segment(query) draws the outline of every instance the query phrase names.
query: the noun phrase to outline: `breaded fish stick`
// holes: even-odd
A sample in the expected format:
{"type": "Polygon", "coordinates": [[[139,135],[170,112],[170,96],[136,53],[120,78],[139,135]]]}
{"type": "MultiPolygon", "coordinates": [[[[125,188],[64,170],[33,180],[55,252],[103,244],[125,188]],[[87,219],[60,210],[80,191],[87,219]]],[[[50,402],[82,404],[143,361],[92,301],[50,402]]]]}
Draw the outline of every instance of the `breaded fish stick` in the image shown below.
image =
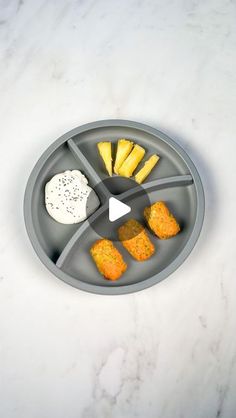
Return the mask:
{"type": "Polygon", "coordinates": [[[180,227],[178,223],[174,217],[170,212],[168,208],[164,202],[160,201],[155,203],[148,207],[144,208],[144,216],[148,225],[153,232],[161,239],[167,239],[172,237],[176,235],[180,231],[180,227]]]}
{"type": "Polygon", "coordinates": [[[106,279],[111,280],[116,280],[126,271],[127,267],[126,263],[125,263],[121,254],[114,245],[113,242],[107,239],[100,239],[95,242],[90,249],[90,253],[93,259],[94,260],[99,271],[106,279]]]}
{"type": "Polygon", "coordinates": [[[130,219],[118,229],[118,233],[119,239],[128,252],[130,253],[132,257],[139,261],[144,261],[151,257],[155,251],[155,247],[150,240],[144,228],[138,221],[134,219],[130,219]]]}

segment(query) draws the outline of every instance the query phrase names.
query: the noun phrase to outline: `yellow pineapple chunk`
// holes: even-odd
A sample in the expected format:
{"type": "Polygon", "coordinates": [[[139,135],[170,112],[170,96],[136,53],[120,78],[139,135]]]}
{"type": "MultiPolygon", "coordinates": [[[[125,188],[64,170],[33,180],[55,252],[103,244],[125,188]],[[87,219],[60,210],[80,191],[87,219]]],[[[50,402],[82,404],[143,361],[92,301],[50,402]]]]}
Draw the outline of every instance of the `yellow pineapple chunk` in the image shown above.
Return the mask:
{"type": "Polygon", "coordinates": [[[99,152],[103,160],[107,171],[110,177],[111,175],[112,177],[112,151],[111,142],[99,142],[97,145],[99,152]]]}
{"type": "Polygon", "coordinates": [[[135,176],[135,179],[137,183],[141,184],[146,178],[150,173],[158,161],[160,157],[158,155],[154,154],[144,163],[144,164],[142,168],[139,170],[135,176]]]}
{"type": "Polygon", "coordinates": [[[131,152],[125,160],[118,171],[119,175],[126,177],[130,177],[136,168],[139,163],[142,159],[145,153],[145,149],[140,146],[136,144],[131,152]]]}
{"type": "Polygon", "coordinates": [[[125,139],[119,139],[118,142],[116,156],[114,167],[114,171],[117,175],[119,173],[119,169],[131,151],[131,150],[133,147],[133,142],[125,139]]]}

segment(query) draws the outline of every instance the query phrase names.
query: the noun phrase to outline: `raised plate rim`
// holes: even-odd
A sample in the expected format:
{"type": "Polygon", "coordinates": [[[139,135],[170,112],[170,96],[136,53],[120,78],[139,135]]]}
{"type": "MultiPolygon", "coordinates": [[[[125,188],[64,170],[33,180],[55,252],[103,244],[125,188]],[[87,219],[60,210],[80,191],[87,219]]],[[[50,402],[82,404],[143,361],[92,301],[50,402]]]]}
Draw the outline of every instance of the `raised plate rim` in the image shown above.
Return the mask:
{"type": "Polygon", "coordinates": [[[136,292],[152,286],[166,278],[180,266],[188,256],[196,244],[202,228],[205,210],[205,199],[203,185],[199,174],[194,164],[184,149],[167,135],[161,131],[148,125],[134,121],[118,119],[108,119],[87,123],[73,129],[65,133],[52,143],[43,153],[35,165],[30,175],[26,186],[24,198],[24,217],[26,229],[33,248],[43,264],[57,277],[68,284],[85,291],[98,294],[102,294],[115,295],[136,292]],[[137,129],[153,135],[165,142],[175,150],[185,162],[193,178],[197,196],[197,210],[195,224],[189,239],[182,251],[178,255],[167,267],[157,274],[147,279],[137,283],[127,285],[123,284],[115,287],[105,285],[105,280],[102,286],[90,284],[75,278],[69,275],[57,267],[47,255],[44,251],[39,243],[34,227],[31,208],[31,199],[35,183],[39,173],[48,157],[62,144],[72,137],[88,130],[94,129],[103,127],[121,127],[137,129]]]}

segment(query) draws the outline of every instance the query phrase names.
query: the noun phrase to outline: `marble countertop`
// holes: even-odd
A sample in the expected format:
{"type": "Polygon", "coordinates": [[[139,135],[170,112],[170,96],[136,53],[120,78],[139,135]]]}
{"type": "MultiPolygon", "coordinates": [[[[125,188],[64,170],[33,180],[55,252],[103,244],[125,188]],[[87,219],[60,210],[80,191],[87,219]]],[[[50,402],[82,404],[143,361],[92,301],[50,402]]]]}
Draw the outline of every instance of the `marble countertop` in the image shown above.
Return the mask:
{"type": "Polygon", "coordinates": [[[236,97],[236,2],[231,0],[152,0],[88,1],[2,0],[0,6],[0,79],[1,149],[0,155],[1,185],[0,234],[0,417],[8,418],[235,418],[236,414],[236,282],[235,253],[236,231],[235,225],[236,97]],[[94,295],[77,290],[56,279],[39,261],[32,248],[25,231],[22,208],[25,185],[34,163],[51,142],[68,130],[91,121],[110,118],[130,119],[149,124],[167,133],[183,146],[197,166],[203,181],[206,197],[206,216],[201,236],[194,250],[182,266],[167,279],[155,286],[139,293],[115,297],[94,295]]]}

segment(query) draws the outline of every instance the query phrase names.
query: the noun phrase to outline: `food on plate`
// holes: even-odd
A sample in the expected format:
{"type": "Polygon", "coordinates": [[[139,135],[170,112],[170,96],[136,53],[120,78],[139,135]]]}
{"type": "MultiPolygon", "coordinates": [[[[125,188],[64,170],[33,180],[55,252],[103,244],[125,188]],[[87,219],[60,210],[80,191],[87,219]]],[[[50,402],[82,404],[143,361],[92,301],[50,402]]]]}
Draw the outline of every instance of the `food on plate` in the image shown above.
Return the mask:
{"type": "Polygon", "coordinates": [[[96,194],[92,188],[88,184],[87,178],[78,170],[67,171],[54,175],[50,181],[45,185],[45,202],[46,208],[50,216],[59,223],[66,224],[71,224],[78,223],[86,219],[88,215],[89,215],[96,210],[100,203],[96,194]],[[91,201],[92,207],[89,204],[91,201]]]}
{"type": "Polygon", "coordinates": [[[131,152],[125,160],[121,166],[118,171],[118,174],[125,177],[131,177],[134,171],[142,159],[145,153],[145,152],[144,148],[137,144],[136,144],[131,152]]]}
{"type": "Polygon", "coordinates": [[[167,239],[172,237],[176,235],[180,231],[180,227],[178,223],[174,217],[170,212],[168,208],[164,202],[159,201],[144,209],[144,216],[148,225],[153,232],[161,239],[167,239]]]}
{"type": "MultiPolygon", "coordinates": [[[[145,154],[145,149],[139,145],[133,143],[133,141],[123,138],[118,140],[115,160],[114,169],[113,167],[114,173],[128,178],[132,176],[135,170],[140,162],[143,158],[145,154]]],[[[104,162],[107,171],[110,177],[112,174],[112,146],[111,142],[99,142],[97,145],[100,154],[104,162]]],[[[142,168],[136,173],[135,178],[136,182],[140,184],[145,180],[152,170],[157,163],[160,157],[154,153],[144,164],[142,168]]]]}
{"type": "Polygon", "coordinates": [[[133,258],[139,261],[143,261],[148,259],[154,254],[155,250],[154,246],[150,240],[144,227],[138,221],[134,219],[130,219],[118,229],[118,236],[123,245],[133,258]]]}
{"type": "Polygon", "coordinates": [[[107,279],[112,281],[116,280],[126,271],[127,267],[126,263],[125,263],[121,254],[118,250],[114,245],[112,241],[107,239],[99,239],[94,243],[90,249],[90,253],[100,273],[107,279]]]}
{"type": "Polygon", "coordinates": [[[111,142],[99,142],[97,145],[99,152],[103,160],[107,171],[110,177],[111,175],[112,177],[112,147],[111,142]]]}
{"type": "Polygon", "coordinates": [[[119,174],[119,170],[121,166],[125,160],[127,158],[133,147],[133,142],[129,140],[125,139],[119,139],[118,142],[117,146],[116,157],[114,167],[114,172],[117,174],[119,174]]]}
{"type": "Polygon", "coordinates": [[[141,184],[146,178],[150,173],[154,167],[157,163],[160,157],[158,155],[154,154],[144,163],[144,164],[142,168],[139,170],[135,176],[135,179],[137,183],[141,184]]]}

